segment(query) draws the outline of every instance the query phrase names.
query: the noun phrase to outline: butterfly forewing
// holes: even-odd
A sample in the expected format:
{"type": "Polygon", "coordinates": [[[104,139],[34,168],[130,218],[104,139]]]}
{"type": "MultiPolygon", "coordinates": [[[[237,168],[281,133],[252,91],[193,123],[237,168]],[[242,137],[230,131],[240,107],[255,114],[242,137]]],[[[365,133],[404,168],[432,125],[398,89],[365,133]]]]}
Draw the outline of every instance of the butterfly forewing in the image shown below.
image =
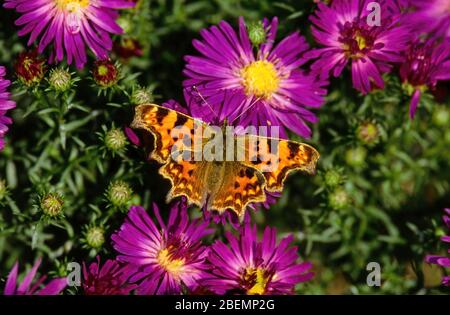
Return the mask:
{"type": "Polygon", "coordinates": [[[243,143],[245,147],[240,149],[245,151],[245,160],[241,162],[248,166],[252,166],[261,172],[264,176],[266,180],[266,190],[273,192],[278,192],[282,191],[284,181],[288,173],[295,170],[300,170],[312,174],[315,172],[316,165],[319,158],[319,153],[311,145],[288,140],[250,135],[239,136],[243,137],[244,141],[237,140],[237,143],[243,143]]]}

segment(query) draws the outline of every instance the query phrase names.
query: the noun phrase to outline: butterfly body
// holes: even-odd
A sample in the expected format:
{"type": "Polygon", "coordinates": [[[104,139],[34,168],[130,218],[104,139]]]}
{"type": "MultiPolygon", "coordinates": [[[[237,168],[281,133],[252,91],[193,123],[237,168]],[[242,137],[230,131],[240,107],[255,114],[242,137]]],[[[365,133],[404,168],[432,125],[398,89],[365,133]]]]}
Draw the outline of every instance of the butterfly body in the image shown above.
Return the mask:
{"type": "Polygon", "coordinates": [[[264,202],[266,198],[266,190],[270,192],[282,192],[284,181],[288,173],[295,170],[301,170],[313,174],[319,155],[315,149],[309,145],[288,140],[249,135],[225,134],[229,127],[225,124],[220,127],[211,126],[197,119],[170,109],[153,104],[144,104],[136,107],[136,112],[131,127],[147,130],[154,136],[154,148],[149,158],[163,164],[159,171],[162,176],[170,180],[172,187],[167,197],[168,200],[182,196],[186,197],[188,201],[201,207],[206,205],[209,210],[216,210],[221,212],[231,208],[242,220],[246,207],[251,203],[264,202]]]}

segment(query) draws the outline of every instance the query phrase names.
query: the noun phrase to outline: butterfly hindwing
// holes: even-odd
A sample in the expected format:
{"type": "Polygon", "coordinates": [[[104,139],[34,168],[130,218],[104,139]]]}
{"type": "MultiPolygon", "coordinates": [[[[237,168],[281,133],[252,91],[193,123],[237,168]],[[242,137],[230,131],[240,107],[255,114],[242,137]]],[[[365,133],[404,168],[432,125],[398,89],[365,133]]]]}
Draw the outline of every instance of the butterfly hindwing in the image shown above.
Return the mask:
{"type": "Polygon", "coordinates": [[[162,166],[159,171],[161,175],[170,180],[172,185],[171,189],[167,197],[168,201],[173,198],[183,196],[187,198],[189,203],[201,206],[205,201],[208,188],[206,184],[205,178],[207,175],[205,162],[193,161],[195,160],[190,161],[169,159],[167,163],[162,166]]]}
{"type": "MultiPolygon", "coordinates": [[[[215,210],[222,212],[228,209],[232,209],[240,219],[242,219],[248,204],[253,203],[263,202],[267,199],[264,190],[265,184],[265,180],[263,176],[258,170],[236,162],[224,162],[223,166],[224,168],[222,177],[220,181],[220,185],[216,189],[211,192],[209,203],[211,210],[215,210]]],[[[210,174],[210,176],[215,176],[220,174],[210,174]]]]}

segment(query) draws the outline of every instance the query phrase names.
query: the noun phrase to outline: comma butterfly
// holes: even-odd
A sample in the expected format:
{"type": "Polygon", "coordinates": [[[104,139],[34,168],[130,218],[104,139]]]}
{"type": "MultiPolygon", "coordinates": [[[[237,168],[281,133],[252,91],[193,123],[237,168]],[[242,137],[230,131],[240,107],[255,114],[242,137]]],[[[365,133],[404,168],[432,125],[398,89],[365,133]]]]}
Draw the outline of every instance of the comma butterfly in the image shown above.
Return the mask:
{"type": "MultiPolygon", "coordinates": [[[[136,107],[135,115],[131,127],[149,131],[154,137],[154,148],[149,157],[164,165],[158,170],[161,175],[170,180],[172,187],[167,197],[168,201],[176,197],[185,196],[190,204],[194,204],[201,207],[206,204],[208,209],[223,212],[228,209],[234,211],[242,221],[247,204],[266,201],[266,192],[282,192],[284,180],[291,171],[298,170],[313,174],[319,157],[318,151],[307,144],[281,139],[248,134],[243,135],[237,134],[232,135],[232,146],[218,145],[210,151],[216,159],[197,153],[212,147],[215,135],[219,132],[206,132],[211,126],[199,120],[174,110],[153,104],[143,104],[136,107]],[[183,158],[175,157],[174,152],[183,152],[183,158]],[[232,160],[220,158],[225,155],[232,156],[232,160]],[[203,157],[193,159],[193,155],[203,157]],[[244,154],[239,158],[239,152],[244,154]],[[205,132],[198,132],[202,128],[205,132]]],[[[222,127],[219,131],[226,128],[222,127]]]]}

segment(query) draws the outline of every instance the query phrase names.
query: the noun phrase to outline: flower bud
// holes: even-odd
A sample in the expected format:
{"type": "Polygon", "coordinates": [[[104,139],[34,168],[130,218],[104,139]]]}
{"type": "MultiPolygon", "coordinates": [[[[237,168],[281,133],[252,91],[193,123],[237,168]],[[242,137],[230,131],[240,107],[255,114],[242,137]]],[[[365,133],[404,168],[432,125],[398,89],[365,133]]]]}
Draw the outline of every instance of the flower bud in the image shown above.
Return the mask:
{"type": "Polygon", "coordinates": [[[254,46],[258,46],[266,41],[266,31],[262,22],[258,20],[258,22],[251,23],[248,27],[248,35],[251,42],[254,46]]]}
{"type": "Polygon", "coordinates": [[[119,152],[124,149],[127,143],[127,138],[123,131],[120,129],[116,128],[112,128],[105,133],[104,140],[105,144],[108,149],[114,152],[119,152]]]}
{"type": "Polygon", "coordinates": [[[92,248],[97,249],[101,248],[105,241],[105,237],[104,234],[105,232],[103,228],[99,226],[93,226],[88,228],[85,232],[85,240],[87,245],[92,248]]]}
{"type": "Polygon", "coordinates": [[[135,105],[144,104],[150,103],[153,102],[152,90],[149,88],[139,88],[141,87],[134,89],[132,93],[130,98],[130,102],[135,105]]]}
{"type": "Polygon", "coordinates": [[[111,204],[115,207],[119,208],[123,208],[127,206],[131,199],[132,195],[132,190],[128,183],[118,180],[111,183],[110,184],[107,190],[107,198],[111,204]]]}
{"type": "Polygon", "coordinates": [[[38,55],[37,50],[30,51],[21,52],[18,57],[14,66],[15,71],[18,78],[21,83],[28,87],[32,87],[37,85],[41,82],[44,77],[46,69],[45,64],[46,60],[38,55]]]}
{"type": "Polygon", "coordinates": [[[364,166],[366,162],[367,152],[367,150],[363,147],[358,147],[354,148],[348,149],[345,156],[347,164],[356,168],[364,166]]]}
{"type": "Polygon", "coordinates": [[[329,204],[331,208],[338,210],[340,210],[346,208],[350,203],[350,198],[347,192],[342,188],[338,188],[329,194],[328,199],[329,204]]]}
{"type": "Polygon", "coordinates": [[[119,71],[115,64],[109,59],[99,60],[95,61],[94,66],[92,70],[92,73],[95,83],[101,87],[106,88],[114,86],[118,82],[119,78],[119,71]]]}
{"type": "Polygon", "coordinates": [[[128,38],[122,38],[117,41],[115,41],[113,46],[113,50],[116,54],[118,56],[122,59],[120,60],[126,61],[132,57],[139,57],[143,55],[142,46],[139,42],[138,40],[131,38],[126,37],[128,38]]]}
{"type": "Polygon", "coordinates": [[[60,68],[57,68],[52,70],[51,69],[48,80],[50,86],[54,91],[59,92],[64,92],[68,90],[72,85],[72,81],[70,72],[64,69],[60,68]]]}
{"type": "Polygon", "coordinates": [[[338,170],[330,169],[324,174],[324,181],[326,186],[332,188],[334,188],[340,185],[343,181],[343,177],[338,170]]]}
{"type": "Polygon", "coordinates": [[[40,207],[43,213],[48,216],[53,218],[58,216],[62,214],[63,208],[63,201],[62,196],[56,193],[49,193],[45,195],[44,195],[41,200],[40,207]]]}
{"type": "Polygon", "coordinates": [[[449,125],[450,123],[450,110],[443,106],[438,106],[440,107],[437,107],[433,114],[433,121],[437,126],[444,127],[449,125]]]}
{"type": "Polygon", "coordinates": [[[377,125],[375,123],[371,122],[362,122],[358,127],[356,131],[357,138],[364,144],[369,145],[373,145],[377,143],[379,138],[379,129],[377,125]]]}

